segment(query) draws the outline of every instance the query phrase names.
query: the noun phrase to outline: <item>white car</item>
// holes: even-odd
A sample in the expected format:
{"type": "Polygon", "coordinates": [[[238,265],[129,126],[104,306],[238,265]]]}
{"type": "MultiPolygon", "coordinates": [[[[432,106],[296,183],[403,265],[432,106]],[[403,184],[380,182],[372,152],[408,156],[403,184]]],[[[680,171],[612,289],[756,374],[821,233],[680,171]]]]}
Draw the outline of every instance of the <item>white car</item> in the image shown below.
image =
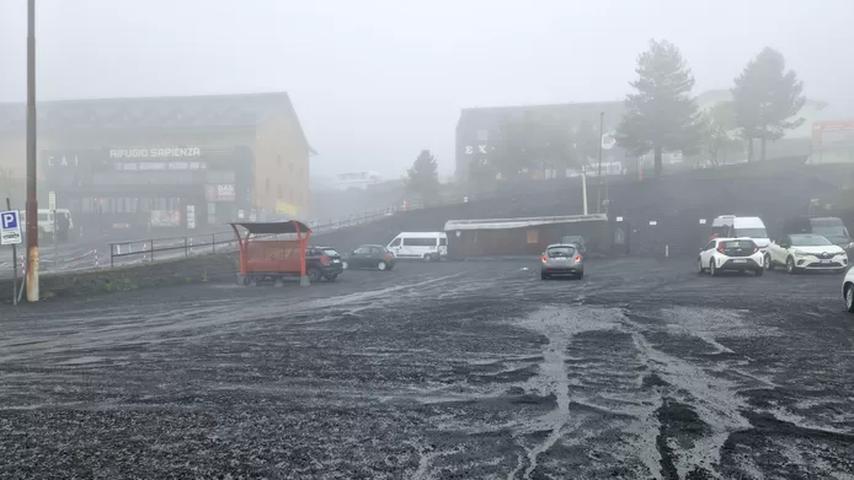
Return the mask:
{"type": "Polygon", "coordinates": [[[723,271],[752,271],[756,276],[760,276],[764,273],[763,255],[756,243],[751,238],[717,238],[711,240],[700,253],[698,259],[698,272],[703,273],[707,271],[710,275],[714,276],[723,271]]]}
{"type": "Polygon", "coordinates": [[[839,246],[835,245],[823,236],[815,234],[790,234],[784,236],[776,242],[772,242],[767,249],[765,259],[767,269],[773,269],[779,266],[785,268],[786,272],[793,273],[804,271],[830,270],[841,272],[848,268],[848,258],[844,249],[839,246]]]}
{"type": "Polygon", "coordinates": [[[843,294],[848,312],[854,313],[854,268],[850,268],[843,281],[843,294]]]}

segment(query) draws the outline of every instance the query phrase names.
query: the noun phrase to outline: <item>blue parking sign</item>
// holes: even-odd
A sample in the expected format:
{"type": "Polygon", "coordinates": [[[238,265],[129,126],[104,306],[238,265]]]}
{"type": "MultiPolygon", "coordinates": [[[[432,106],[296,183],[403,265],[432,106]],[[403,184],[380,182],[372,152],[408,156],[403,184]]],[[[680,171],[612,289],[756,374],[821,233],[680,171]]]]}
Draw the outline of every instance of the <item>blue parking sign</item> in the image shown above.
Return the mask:
{"type": "Polygon", "coordinates": [[[7,211],[0,214],[0,223],[2,223],[2,229],[14,229],[18,228],[18,211],[7,211]]]}
{"type": "Polygon", "coordinates": [[[19,211],[2,211],[0,214],[0,245],[12,245],[22,243],[22,237],[19,219],[19,211]]]}

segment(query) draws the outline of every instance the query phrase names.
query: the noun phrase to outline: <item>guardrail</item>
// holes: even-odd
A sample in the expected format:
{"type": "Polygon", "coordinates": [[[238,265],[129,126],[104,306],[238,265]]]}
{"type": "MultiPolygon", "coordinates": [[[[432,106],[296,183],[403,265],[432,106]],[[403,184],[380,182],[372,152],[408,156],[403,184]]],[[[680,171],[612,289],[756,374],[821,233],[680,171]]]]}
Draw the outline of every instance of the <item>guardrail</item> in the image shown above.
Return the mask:
{"type": "Polygon", "coordinates": [[[218,252],[236,248],[237,243],[233,231],[202,234],[193,234],[180,237],[165,237],[123,241],[110,243],[110,267],[114,267],[118,263],[127,258],[141,258],[141,262],[153,262],[157,259],[164,260],[203,254],[214,254],[218,252]]]}
{"type": "MultiPolygon", "coordinates": [[[[204,234],[190,234],[185,236],[137,239],[110,243],[110,268],[118,264],[128,264],[127,259],[137,260],[143,263],[161,260],[169,260],[203,254],[214,254],[220,251],[237,250],[237,242],[232,231],[221,231],[204,234]]],[[[389,216],[401,211],[414,209],[387,208],[351,216],[321,224],[316,221],[308,223],[314,233],[326,233],[340,229],[370,223],[389,216]]]]}

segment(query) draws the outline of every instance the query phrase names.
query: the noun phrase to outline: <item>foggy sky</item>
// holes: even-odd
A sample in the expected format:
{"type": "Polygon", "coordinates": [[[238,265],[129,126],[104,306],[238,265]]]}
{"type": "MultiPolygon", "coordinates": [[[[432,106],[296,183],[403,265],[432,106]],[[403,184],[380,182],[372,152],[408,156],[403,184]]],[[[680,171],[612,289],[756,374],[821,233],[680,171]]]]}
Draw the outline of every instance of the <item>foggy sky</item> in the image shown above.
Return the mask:
{"type": "MultiPolygon", "coordinates": [[[[797,1],[560,1],[435,0],[430,2],[383,1],[189,0],[38,0],[38,94],[40,100],[108,97],[237,93],[286,90],[290,94],[307,135],[318,154],[312,161],[313,174],[372,169],[392,178],[401,175],[423,147],[434,150],[443,173],[453,172],[454,129],[461,107],[622,99],[628,91],[637,56],[651,38],[672,40],[683,52],[697,79],[696,93],[713,88],[728,88],[745,63],[766,45],[779,49],[804,81],[807,96],[831,102],[834,113],[854,118],[854,62],[850,62],[854,35],[854,0],[797,1]]],[[[0,0],[0,101],[25,101],[26,0],[0,0]]]]}

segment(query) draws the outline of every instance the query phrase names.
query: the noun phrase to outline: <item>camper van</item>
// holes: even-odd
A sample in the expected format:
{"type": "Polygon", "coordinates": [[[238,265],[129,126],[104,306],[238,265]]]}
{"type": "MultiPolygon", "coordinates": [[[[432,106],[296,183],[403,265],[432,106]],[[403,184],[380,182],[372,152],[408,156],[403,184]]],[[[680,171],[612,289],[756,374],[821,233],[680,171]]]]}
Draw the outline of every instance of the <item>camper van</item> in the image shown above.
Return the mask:
{"type": "Polygon", "coordinates": [[[426,261],[437,261],[443,259],[447,256],[448,250],[447,246],[448,242],[446,233],[442,232],[401,232],[392,241],[388,243],[387,248],[394,254],[396,258],[405,259],[420,259],[426,261]]]}
{"type": "Polygon", "coordinates": [[[761,218],[757,217],[741,217],[733,215],[723,215],[715,218],[712,223],[712,236],[716,238],[750,238],[762,250],[766,249],[770,243],[770,239],[765,225],[761,218]]]}

